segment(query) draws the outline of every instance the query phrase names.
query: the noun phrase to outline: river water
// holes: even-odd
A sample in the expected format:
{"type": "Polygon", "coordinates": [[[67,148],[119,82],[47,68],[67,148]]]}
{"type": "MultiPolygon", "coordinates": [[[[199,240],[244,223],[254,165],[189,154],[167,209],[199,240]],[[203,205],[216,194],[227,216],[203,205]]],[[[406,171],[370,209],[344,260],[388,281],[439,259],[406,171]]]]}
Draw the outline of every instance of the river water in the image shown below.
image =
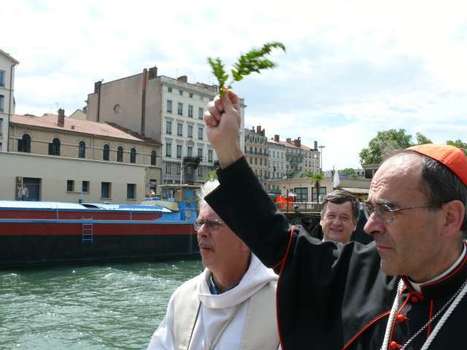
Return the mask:
{"type": "Polygon", "coordinates": [[[38,350],[69,349],[73,350],[134,349],[145,349],[154,330],[163,318],[168,300],[173,290],[184,281],[198,274],[202,269],[201,262],[192,260],[157,263],[146,263],[75,267],[71,266],[39,269],[0,271],[0,349],[31,349],[38,350]]]}

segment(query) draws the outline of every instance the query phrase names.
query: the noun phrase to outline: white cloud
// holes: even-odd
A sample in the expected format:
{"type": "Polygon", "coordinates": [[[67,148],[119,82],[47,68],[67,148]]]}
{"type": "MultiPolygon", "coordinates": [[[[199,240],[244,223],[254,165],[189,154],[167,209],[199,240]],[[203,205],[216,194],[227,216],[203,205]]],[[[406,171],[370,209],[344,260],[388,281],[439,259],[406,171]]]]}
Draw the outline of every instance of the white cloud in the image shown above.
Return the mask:
{"type": "Polygon", "coordinates": [[[242,52],[271,40],[283,41],[288,48],[286,56],[280,53],[274,56],[279,65],[277,69],[241,82],[235,87],[248,104],[246,125],[262,124],[270,137],[276,133],[285,138],[301,136],[304,143],[311,145],[315,139],[326,146],[324,156],[325,167],[358,166],[358,153],[378,131],[390,128],[404,128],[414,134],[417,130],[438,142],[458,138],[466,140],[467,130],[467,8],[465,1],[428,2],[419,0],[382,2],[353,0],[346,1],[274,0],[224,2],[211,0],[166,2],[135,0],[131,2],[103,0],[98,2],[89,0],[77,2],[16,0],[2,5],[2,23],[8,34],[2,37],[2,48],[20,61],[17,71],[16,90],[17,112],[39,114],[54,111],[61,105],[69,112],[81,107],[98,79],[107,81],[137,73],[144,68],[157,65],[161,74],[169,76],[188,74],[190,81],[214,82],[206,62],[206,56],[221,56],[228,64],[242,52]]]}

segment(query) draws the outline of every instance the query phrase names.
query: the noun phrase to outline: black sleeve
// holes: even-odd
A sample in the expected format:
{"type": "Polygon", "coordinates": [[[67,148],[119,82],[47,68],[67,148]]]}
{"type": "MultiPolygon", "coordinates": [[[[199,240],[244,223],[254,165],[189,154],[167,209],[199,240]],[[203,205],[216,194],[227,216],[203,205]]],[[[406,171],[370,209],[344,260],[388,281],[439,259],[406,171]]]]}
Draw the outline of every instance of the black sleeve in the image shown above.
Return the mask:
{"type": "Polygon", "coordinates": [[[219,187],[209,194],[205,199],[210,206],[226,223],[250,248],[267,267],[275,267],[285,255],[290,238],[288,221],[285,216],[278,212],[276,207],[267,194],[244,158],[243,157],[225,169],[218,170],[219,187]]]}

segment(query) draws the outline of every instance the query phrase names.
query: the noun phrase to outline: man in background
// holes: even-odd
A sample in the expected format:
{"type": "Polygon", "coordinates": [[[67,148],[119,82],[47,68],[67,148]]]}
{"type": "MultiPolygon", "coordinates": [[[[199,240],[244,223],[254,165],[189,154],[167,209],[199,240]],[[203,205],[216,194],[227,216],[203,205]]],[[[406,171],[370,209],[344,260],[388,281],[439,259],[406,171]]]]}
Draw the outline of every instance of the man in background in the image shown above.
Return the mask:
{"type": "Polygon", "coordinates": [[[321,218],[320,223],[323,234],[323,240],[340,242],[345,244],[351,240],[351,237],[356,228],[359,214],[359,201],[349,192],[339,189],[331,192],[325,196],[323,203],[323,208],[321,212],[321,218]]]}

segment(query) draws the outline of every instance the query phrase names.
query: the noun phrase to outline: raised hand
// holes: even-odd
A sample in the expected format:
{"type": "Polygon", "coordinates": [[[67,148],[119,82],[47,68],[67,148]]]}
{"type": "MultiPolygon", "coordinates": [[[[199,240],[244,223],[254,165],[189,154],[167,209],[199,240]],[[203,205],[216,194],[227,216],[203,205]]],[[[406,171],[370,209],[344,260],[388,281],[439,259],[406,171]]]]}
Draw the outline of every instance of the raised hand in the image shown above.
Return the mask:
{"type": "Polygon", "coordinates": [[[204,114],[204,119],[206,126],[207,136],[214,148],[218,156],[221,168],[225,168],[243,156],[240,147],[240,140],[239,140],[241,121],[239,97],[233,92],[228,89],[223,97],[218,96],[208,104],[208,108],[204,114]]]}

